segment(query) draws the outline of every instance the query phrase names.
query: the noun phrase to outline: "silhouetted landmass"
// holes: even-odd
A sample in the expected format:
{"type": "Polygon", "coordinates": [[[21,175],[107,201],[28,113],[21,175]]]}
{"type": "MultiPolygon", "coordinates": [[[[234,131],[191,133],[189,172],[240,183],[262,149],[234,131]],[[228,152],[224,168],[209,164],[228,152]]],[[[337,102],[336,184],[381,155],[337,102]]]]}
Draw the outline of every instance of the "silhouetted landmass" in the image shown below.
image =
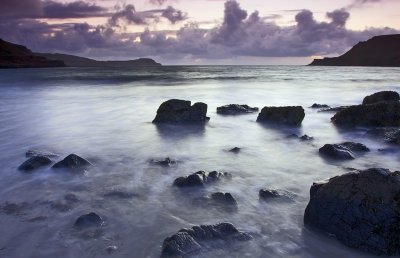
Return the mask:
{"type": "Polygon", "coordinates": [[[364,42],[360,42],[347,52],[341,56],[337,57],[320,59],[316,59],[309,65],[314,66],[370,66],[393,67],[400,67],[400,34],[395,34],[389,35],[376,36],[364,42]]]}
{"type": "Polygon", "coordinates": [[[44,57],[36,55],[30,50],[24,46],[11,43],[0,39],[0,68],[23,68],[46,67],[61,67],[65,66],[64,62],[57,60],[49,60],[44,57]]]}
{"type": "Polygon", "coordinates": [[[161,64],[149,58],[141,58],[133,60],[119,61],[98,61],[93,59],[87,58],[71,55],[55,53],[54,54],[46,53],[37,53],[37,55],[44,57],[50,60],[62,60],[66,66],[71,67],[122,67],[145,66],[161,66],[161,64]]]}

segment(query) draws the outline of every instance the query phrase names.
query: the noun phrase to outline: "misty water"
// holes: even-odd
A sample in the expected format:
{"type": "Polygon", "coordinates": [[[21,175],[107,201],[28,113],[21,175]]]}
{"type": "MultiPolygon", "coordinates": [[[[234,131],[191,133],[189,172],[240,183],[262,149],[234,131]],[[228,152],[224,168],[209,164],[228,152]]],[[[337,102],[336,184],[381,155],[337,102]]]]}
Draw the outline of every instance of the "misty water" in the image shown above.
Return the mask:
{"type": "Polygon", "coordinates": [[[126,69],[73,68],[0,70],[0,257],[159,257],[163,240],[181,229],[196,225],[231,222],[240,230],[250,233],[254,238],[235,247],[204,253],[203,257],[370,257],[366,254],[346,247],[333,238],[303,227],[303,214],[309,199],[309,189],[313,182],[348,172],[347,167],[358,168],[382,167],[398,171],[400,148],[367,136],[365,127],[354,130],[339,130],[329,121],[334,113],[323,113],[309,107],[315,102],[335,106],[357,104],[367,95],[380,90],[400,90],[400,68],[355,68],[283,66],[228,66],[180,67],[169,67],[126,69]],[[256,123],[257,113],[238,116],[223,116],[216,114],[216,107],[230,103],[245,104],[258,107],[271,106],[302,105],[307,114],[300,128],[271,128],[256,123]],[[204,127],[155,126],[152,122],[160,103],[175,98],[207,103],[210,120],[204,127]],[[81,175],[44,167],[27,174],[16,169],[25,159],[25,152],[31,149],[49,151],[60,155],[60,159],[71,153],[75,153],[89,160],[94,166],[81,175]],[[341,162],[326,161],[318,155],[318,149],[326,143],[339,143],[345,141],[354,141],[366,144],[372,151],[351,161],[341,162]],[[210,185],[202,190],[179,190],[172,186],[174,179],[201,170],[230,172],[233,176],[232,180],[210,185]],[[208,195],[216,191],[230,192],[238,201],[238,211],[234,212],[193,205],[193,198],[208,195]],[[92,211],[99,213],[107,222],[99,230],[89,232],[78,230],[72,226],[78,216],[92,211]],[[261,202],[257,192],[262,188],[280,189],[289,192],[292,200],[261,202]],[[178,160],[178,164],[168,168],[152,165],[148,160],[166,157],[178,160]],[[314,137],[314,141],[306,142],[286,137],[292,133],[314,137]],[[106,195],[113,191],[127,192],[127,199],[106,195]],[[243,149],[237,154],[226,151],[236,146],[243,149]],[[111,253],[106,252],[107,246],[118,246],[117,250],[111,253]],[[72,193],[78,200],[68,201],[72,193]],[[390,151],[378,151],[389,147],[390,151]]]}

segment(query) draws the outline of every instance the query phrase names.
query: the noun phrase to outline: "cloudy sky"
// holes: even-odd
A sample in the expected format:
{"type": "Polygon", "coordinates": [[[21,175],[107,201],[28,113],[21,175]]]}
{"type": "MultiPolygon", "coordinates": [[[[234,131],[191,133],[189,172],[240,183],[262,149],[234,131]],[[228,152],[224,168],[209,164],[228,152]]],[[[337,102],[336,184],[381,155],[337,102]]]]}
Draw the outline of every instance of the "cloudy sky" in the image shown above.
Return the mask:
{"type": "Polygon", "coordinates": [[[74,54],[104,60],[115,59],[122,60],[140,57],[151,57],[165,64],[307,64],[314,56],[334,56],[343,53],[356,43],[376,35],[400,33],[400,0],[394,0],[255,0],[22,0],[1,0],[0,13],[0,37],[9,41],[25,45],[37,52],[57,52],[74,54]]]}

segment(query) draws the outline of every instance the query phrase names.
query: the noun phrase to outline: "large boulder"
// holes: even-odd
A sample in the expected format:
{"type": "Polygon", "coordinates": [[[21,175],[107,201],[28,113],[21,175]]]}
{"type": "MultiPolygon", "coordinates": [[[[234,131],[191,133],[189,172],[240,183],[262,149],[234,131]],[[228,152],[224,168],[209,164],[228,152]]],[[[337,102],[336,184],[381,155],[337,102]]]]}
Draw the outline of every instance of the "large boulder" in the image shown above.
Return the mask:
{"type": "Polygon", "coordinates": [[[221,223],[214,225],[205,225],[195,226],[189,229],[183,229],[164,240],[162,247],[161,257],[185,257],[198,254],[204,252],[215,249],[223,249],[240,242],[252,240],[252,236],[247,233],[239,231],[236,227],[229,223],[221,223]]]}
{"type": "Polygon", "coordinates": [[[48,157],[42,156],[33,156],[21,164],[18,168],[18,170],[27,171],[31,171],[41,167],[50,165],[53,162],[48,157]]]}
{"type": "Polygon", "coordinates": [[[374,104],[364,105],[359,105],[351,106],[343,110],[336,113],[331,119],[334,124],[338,126],[376,126],[380,127],[389,126],[400,126],[400,103],[396,101],[390,101],[388,102],[379,102],[374,104]]]}
{"type": "Polygon", "coordinates": [[[210,119],[206,116],[207,110],[207,104],[199,102],[194,104],[191,107],[191,101],[181,100],[175,99],[171,99],[161,104],[157,111],[157,115],[153,121],[153,123],[160,123],[181,124],[185,124],[189,123],[196,124],[203,124],[210,119]]]}
{"type": "Polygon", "coordinates": [[[327,181],[313,184],[310,190],[310,200],[305,211],[304,218],[304,225],[324,231],[329,234],[335,236],[338,240],[347,245],[353,247],[376,254],[398,254],[400,250],[400,232],[399,228],[400,222],[400,173],[378,168],[374,168],[361,171],[353,172],[331,178],[327,181]]]}
{"type": "Polygon", "coordinates": [[[232,177],[230,173],[224,172],[220,172],[214,171],[210,172],[198,171],[198,172],[191,174],[192,175],[176,178],[173,184],[173,185],[179,187],[203,187],[207,184],[225,179],[229,179],[232,177]]]}
{"type": "Polygon", "coordinates": [[[76,169],[81,169],[87,167],[91,165],[91,163],[85,159],[75,154],[71,154],[67,156],[67,157],[53,165],[52,168],[57,168],[76,169]]]}
{"type": "Polygon", "coordinates": [[[400,97],[398,93],[393,91],[381,91],[365,97],[362,103],[363,105],[372,104],[384,101],[399,101],[400,99],[400,97]]]}
{"type": "Polygon", "coordinates": [[[304,109],[300,106],[287,106],[283,107],[264,107],[259,114],[257,118],[257,122],[272,124],[292,126],[299,126],[303,120],[305,116],[304,109]]]}
{"type": "Polygon", "coordinates": [[[321,156],[329,158],[339,160],[350,160],[355,158],[354,153],[368,152],[369,148],[364,145],[364,144],[352,142],[343,142],[345,143],[337,144],[326,144],[318,150],[321,156]]]}
{"type": "Polygon", "coordinates": [[[247,105],[231,104],[228,105],[222,106],[221,107],[217,107],[217,112],[218,114],[227,115],[235,115],[252,113],[260,111],[258,107],[251,107],[247,105]]]}

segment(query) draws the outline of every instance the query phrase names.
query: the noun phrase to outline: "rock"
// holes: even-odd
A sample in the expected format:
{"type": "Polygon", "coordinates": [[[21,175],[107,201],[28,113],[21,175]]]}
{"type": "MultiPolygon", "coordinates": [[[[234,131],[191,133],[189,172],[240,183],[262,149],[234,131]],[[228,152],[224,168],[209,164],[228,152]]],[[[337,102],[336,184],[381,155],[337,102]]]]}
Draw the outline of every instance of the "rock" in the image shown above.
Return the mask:
{"type": "Polygon", "coordinates": [[[365,251],[381,255],[385,255],[398,254],[400,250],[400,237],[399,224],[400,204],[399,200],[400,196],[400,173],[378,168],[373,168],[357,172],[353,172],[334,177],[325,182],[314,183],[310,190],[310,200],[305,211],[304,218],[305,225],[314,228],[318,229],[335,236],[340,241],[346,245],[365,251]]]}
{"type": "Polygon", "coordinates": [[[97,214],[93,212],[89,213],[84,215],[82,215],[75,221],[74,226],[80,228],[99,227],[103,225],[104,223],[103,219],[97,214]]]}
{"type": "Polygon", "coordinates": [[[25,155],[26,155],[27,158],[35,157],[37,156],[41,156],[46,157],[51,159],[52,158],[58,158],[59,156],[59,155],[49,152],[34,150],[28,150],[25,155]]]}
{"type": "Polygon", "coordinates": [[[317,111],[319,112],[336,112],[341,111],[351,106],[338,106],[340,107],[326,108],[324,108],[317,111]]]}
{"type": "Polygon", "coordinates": [[[236,201],[230,193],[216,192],[211,195],[211,201],[212,199],[214,203],[222,205],[237,206],[237,202],[236,201]]]}
{"type": "Polygon", "coordinates": [[[300,106],[288,106],[284,107],[264,107],[259,114],[257,118],[257,122],[272,124],[292,126],[300,126],[301,123],[305,116],[304,109],[300,106]]]}
{"type": "Polygon", "coordinates": [[[368,152],[371,150],[368,147],[361,143],[351,142],[342,142],[344,143],[340,143],[340,145],[345,147],[349,149],[350,151],[355,152],[368,152]]]}
{"type": "Polygon", "coordinates": [[[362,103],[363,105],[372,104],[384,101],[399,101],[400,99],[400,97],[398,93],[393,91],[381,91],[365,97],[362,103]]]}
{"type": "Polygon", "coordinates": [[[330,108],[330,106],[325,104],[319,104],[315,103],[309,108],[319,109],[326,108],[330,108]]]}
{"type": "Polygon", "coordinates": [[[217,114],[228,115],[236,115],[252,113],[260,111],[258,107],[251,107],[247,105],[231,104],[228,105],[222,106],[221,107],[217,107],[217,114]]]}
{"type": "Polygon", "coordinates": [[[374,104],[366,105],[359,105],[351,106],[343,110],[336,113],[331,119],[334,124],[338,126],[375,126],[379,127],[392,126],[400,126],[400,103],[392,101],[393,102],[379,102],[374,104]]]}
{"type": "Polygon", "coordinates": [[[71,154],[67,156],[67,157],[53,165],[52,168],[60,168],[77,169],[84,168],[91,165],[91,163],[85,159],[78,156],[79,155],[73,154],[71,154]]]}
{"type": "Polygon", "coordinates": [[[29,171],[35,170],[35,169],[52,164],[52,162],[48,157],[42,156],[33,156],[21,164],[18,168],[18,170],[29,171]]]}
{"type": "Polygon", "coordinates": [[[240,149],[242,148],[236,147],[233,148],[228,151],[236,154],[240,152],[242,150],[240,149]]]}
{"type": "Polygon", "coordinates": [[[314,140],[314,137],[309,136],[306,134],[300,137],[301,142],[302,141],[310,141],[314,140]]]}
{"type": "Polygon", "coordinates": [[[370,130],[369,131],[368,129],[367,134],[383,138],[383,140],[387,142],[396,144],[400,144],[400,129],[398,128],[375,128],[370,130]]]}
{"type": "Polygon", "coordinates": [[[195,226],[190,229],[182,229],[178,232],[164,240],[162,247],[161,257],[184,257],[196,254],[208,250],[218,248],[226,248],[230,245],[234,245],[239,242],[252,240],[252,236],[247,233],[240,231],[230,223],[222,223],[214,225],[205,225],[195,226]]]}
{"type": "Polygon", "coordinates": [[[259,199],[263,201],[275,200],[280,199],[280,200],[293,201],[294,197],[295,199],[295,194],[292,193],[287,191],[281,190],[271,189],[265,188],[259,190],[259,199]]]}
{"type": "Polygon", "coordinates": [[[160,160],[151,160],[150,163],[154,165],[158,165],[160,166],[167,167],[177,164],[178,162],[174,160],[171,160],[168,156],[167,158],[160,160]]]}
{"type": "Polygon", "coordinates": [[[229,179],[232,177],[230,173],[213,171],[208,173],[203,171],[199,171],[197,172],[192,174],[188,176],[182,177],[177,178],[174,182],[174,186],[181,187],[193,187],[198,186],[202,187],[206,185],[207,184],[214,182],[219,181],[226,178],[229,179]]]}
{"type": "Polygon", "coordinates": [[[211,194],[211,196],[209,196],[196,198],[193,200],[193,204],[195,205],[204,207],[209,208],[209,207],[222,208],[223,210],[231,212],[232,211],[236,211],[237,209],[237,203],[233,196],[229,193],[218,192],[211,194]]]}
{"type": "Polygon", "coordinates": [[[350,160],[355,158],[353,152],[368,152],[369,150],[366,146],[360,143],[348,142],[343,142],[345,143],[337,144],[326,144],[322,147],[319,150],[320,155],[330,158],[338,160],[350,160]]]}
{"type": "Polygon", "coordinates": [[[191,107],[191,101],[180,100],[176,99],[171,99],[161,104],[157,111],[157,115],[153,121],[153,123],[159,123],[182,124],[203,124],[210,119],[206,117],[207,109],[207,104],[199,102],[194,104],[191,107]]]}

